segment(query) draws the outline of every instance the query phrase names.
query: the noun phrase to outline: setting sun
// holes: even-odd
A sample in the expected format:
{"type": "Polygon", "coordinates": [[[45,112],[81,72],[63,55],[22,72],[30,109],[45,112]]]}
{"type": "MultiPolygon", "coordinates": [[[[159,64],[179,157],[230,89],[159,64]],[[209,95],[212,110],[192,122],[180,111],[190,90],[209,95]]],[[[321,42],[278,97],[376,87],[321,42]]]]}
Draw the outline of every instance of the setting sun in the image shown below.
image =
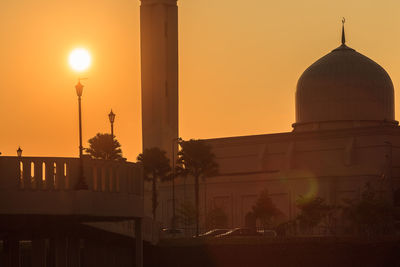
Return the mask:
{"type": "Polygon", "coordinates": [[[69,63],[72,69],[73,69],[80,72],[85,70],[90,66],[91,62],[91,57],[88,51],[82,48],[77,48],[72,51],[69,56],[69,63]]]}

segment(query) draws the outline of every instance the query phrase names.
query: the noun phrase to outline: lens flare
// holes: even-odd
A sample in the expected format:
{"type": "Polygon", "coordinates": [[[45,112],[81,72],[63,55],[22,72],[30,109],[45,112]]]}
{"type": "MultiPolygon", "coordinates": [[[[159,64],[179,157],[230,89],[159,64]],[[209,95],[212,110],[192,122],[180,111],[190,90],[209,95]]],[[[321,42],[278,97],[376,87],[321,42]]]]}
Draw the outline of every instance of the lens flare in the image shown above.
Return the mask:
{"type": "Polygon", "coordinates": [[[283,186],[288,186],[288,177],[297,177],[295,184],[296,184],[295,197],[302,196],[309,198],[317,196],[320,192],[321,188],[320,187],[320,183],[317,177],[313,172],[306,170],[294,170],[290,172],[289,176],[287,172],[282,172],[279,177],[280,183],[283,186]]]}

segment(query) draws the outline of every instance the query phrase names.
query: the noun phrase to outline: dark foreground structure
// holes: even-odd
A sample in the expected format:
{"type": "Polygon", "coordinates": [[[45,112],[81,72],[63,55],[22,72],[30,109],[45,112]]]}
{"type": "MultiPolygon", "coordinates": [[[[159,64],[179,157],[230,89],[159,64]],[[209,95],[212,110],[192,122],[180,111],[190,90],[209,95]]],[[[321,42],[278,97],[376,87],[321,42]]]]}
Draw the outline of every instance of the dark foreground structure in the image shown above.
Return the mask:
{"type": "Polygon", "coordinates": [[[304,239],[299,239],[264,242],[251,241],[224,243],[216,244],[206,243],[186,246],[181,244],[171,244],[163,246],[145,248],[145,266],[150,267],[162,266],[165,267],[178,267],[182,266],[203,267],[251,267],[266,266],[270,267],[275,266],[283,267],[318,266],[331,267],[346,266],[400,266],[400,260],[399,256],[400,248],[400,241],[346,240],[318,239],[306,238],[304,239]]]}
{"type": "Polygon", "coordinates": [[[0,256],[0,266],[24,267],[39,266],[69,266],[73,267],[84,266],[116,267],[123,266],[138,266],[135,264],[136,258],[135,254],[136,244],[135,239],[129,237],[118,235],[80,224],[62,224],[54,222],[53,226],[49,225],[44,225],[43,230],[37,229],[16,235],[9,235],[3,240],[0,256]]]}
{"type": "Polygon", "coordinates": [[[16,157],[0,157],[0,266],[11,267],[28,266],[41,267],[116,266],[138,266],[142,266],[142,257],[143,185],[140,165],[122,161],[110,161],[83,159],[84,177],[88,190],[76,190],[75,186],[80,178],[80,160],[76,158],[16,157]]]}
{"type": "MultiPolygon", "coordinates": [[[[274,240],[251,239],[231,240],[224,240],[216,242],[198,242],[194,240],[179,242],[162,243],[156,246],[144,242],[144,267],[179,267],[183,266],[204,267],[243,267],[276,266],[282,267],[347,266],[361,266],[365,267],[388,266],[400,266],[400,240],[377,240],[355,239],[350,240],[326,238],[295,238],[297,239],[274,240]]],[[[87,267],[138,266],[135,262],[136,243],[134,239],[87,227],[80,226],[67,229],[68,239],[59,235],[54,239],[40,239],[38,235],[31,243],[22,243],[18,251],[12,243],[3,245],[0,255],[0,266],[19,266],[23,267],[38,266],[83,266],[87,267]],[[11,257],[18,258],[18,265],[8,265],[7,250],[11,251],[11,257]],[[79,239],[75,236],[70,233],[79,233],[79,239]],[[59,244],[68,244],[63,246],[59,244]]]]}

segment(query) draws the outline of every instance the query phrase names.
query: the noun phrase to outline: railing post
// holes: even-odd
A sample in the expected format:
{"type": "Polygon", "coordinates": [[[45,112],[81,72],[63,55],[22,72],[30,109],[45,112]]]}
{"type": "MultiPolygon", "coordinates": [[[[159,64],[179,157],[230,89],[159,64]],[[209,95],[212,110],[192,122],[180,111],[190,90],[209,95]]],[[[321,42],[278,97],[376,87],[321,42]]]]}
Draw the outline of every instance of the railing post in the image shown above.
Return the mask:
{"type": "Polygon", "coordinates": [[[88,190],[93,191],[94,186],[94,182],[93,165],[94,165],[93,161],[89,158],[84,158],[84,162],[83,160],[84,166],[84,174],[85,180],[88,186],[88,190]]]}
{"type": "Polygon", "coordinates": [[[24,189],[26,190],[30,190],[32,186],[31,185],[31,164],[30,160],[23,160],[23,177],[24,189]]]}
{"type": "Polygon", "coordinates": [[[104,178],[105,188],[104,186],[105,190],[103,191],[107,192],[110,192],[110,177],[109,166],[110,165],[106,164],[103,169],[104,173],[104,178]]]}
{"type": "Polygon", "coordinates": [[[78,182],[78,178],[80,174],[79,171],[80,171],[79,166],[79,157],[78,159],[74,159],[69,162],[68,171],[69,171],[68,175],[69,189],[73,190],[78,182]]]}
{"type": "Polygon", "coordinates": [[[107,170],[108,174],[108,186],[109,188],[108,192],[113,192],[113,185],[114,181],[113,170],[113,164],[108,164],[107,170]]]}
{"type": "Polygon", "coordinates": [[[99,168],[100,172],[100,176],[99,174],[100,180],[100,190],[101,192],[105,192],[106,190],[106,178],[105,169],[104,165],[101,165],[99,168]]]}
{"type": "Polygon", "coordinates": [[[34,179],[33,183],[35,183],[36,190],[40,190],[43,189],[42,180],[42,161],[34,161],[34,179]]]}
{"type": "Polygon", "coordinates": [[[110,163],[110,169],[109,167],[110,175],[110,192],[116,192],[117,190],[116,191],[117,174],[117,168],[116,163],[112,163],[111,165],[110,163]]]}
{"type": "Polygon", "coordinates": [[[121,188],[120,184],[121,180],[120,182],[121,176],[121,165],[119,164],[116,168],[114,172],[115,176],[115,192],[120,193],[120,188],[121,188]]]}
{"type": "Polygon", "coordinates": [[[99,173],[98,168],[96,163],[93,163],[92,168],[92,191],[99,191],[99,173]]]}
{"type": "Polygon", "coordinates": [[[56,189],[61,190],[65,190],[65,184],[64,167],[64,162],[57,160],[56,163],[56,182],[55,180],[56,189]]]}
{"type": "Polygon", "coordinates": [[[96,163],[94,169],[95,167],[96,175],[95,174],[94,179],[96,179],[97,189],[96,191],[101,192],[102,190],[102,168],[97,164],[96,163]]]}
{"type": "Polygon", "coordinates": [[[71,169],[71,162],[69,161],[65,161],[63,167],[64,173],[64,186],[65,190],[70,190],[72,188],[71,181],[71,173],[70,175],[71,169]]]}
{"type": "Polygon", "coordinates": [[[119,177],[120,189],[120,193],[127,193],[127,181],[126,172],[126,168],[125,163],[119,170],[119,177]]]}
{"type": "Polygon", "coordinates": [[[46,186],[46,190],[53,190],[54,188],[54,162],[53,162],[50,160],[46,160],[45,163],[45,174],[46,186]]]}
{"type": "Polygon", "coordinates": [[[18,160],[18,177],[17,175],[18,183],[18,188],[20,189],[24,189],[24,185],[23,170],[23,162],[20,160],[18,160]]]}

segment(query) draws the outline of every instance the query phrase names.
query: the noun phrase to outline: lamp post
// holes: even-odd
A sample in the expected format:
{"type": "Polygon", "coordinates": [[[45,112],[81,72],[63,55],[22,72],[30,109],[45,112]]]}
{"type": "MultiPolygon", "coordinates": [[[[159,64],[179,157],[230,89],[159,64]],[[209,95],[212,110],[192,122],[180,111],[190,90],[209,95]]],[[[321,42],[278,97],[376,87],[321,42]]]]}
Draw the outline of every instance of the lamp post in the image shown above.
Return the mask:
{"type": "Polygon", "coordinates": [[[175,151],[176,145],[175,147],[175,142],[180,143],[178,142],[182,141],[182,138],[178,137],[179,138],[174,138],[172,141],[172,174],[173,172],[172,181],[172,207],[173,211],[172,220],[172,228],[175,229],[176,218],[175,209],[175,169],[175,151]]]}
{"type": "Polygon", "coordinates": [[[88,185],[86,183],[83,172],[83,158],[82,133],[82,129],[81,108],[81,97],[83,92],[83,88],[84,86],[80,83],[80,79],[79,78],[78,82],[75,87],[78,98],[78,103],[79,123],[79,174],[78,181],[75,187],[76,190],[86,190],[88,189],[88,185]]]}
{"type": "Polygon", "coordinates": [[[113,139],[114,137],[114,131],[113,126],[115,118],[116,115],[113,113],[112,108],[111,111],[108,115],[111,126],[111,135],[113,139]]]}
{"type": "Polygon", "coordinates": [[[22,156],[22,152],[23,150],[19,147],[18,146],[17,153],[18,158],[21,158],[22,156]]]}

